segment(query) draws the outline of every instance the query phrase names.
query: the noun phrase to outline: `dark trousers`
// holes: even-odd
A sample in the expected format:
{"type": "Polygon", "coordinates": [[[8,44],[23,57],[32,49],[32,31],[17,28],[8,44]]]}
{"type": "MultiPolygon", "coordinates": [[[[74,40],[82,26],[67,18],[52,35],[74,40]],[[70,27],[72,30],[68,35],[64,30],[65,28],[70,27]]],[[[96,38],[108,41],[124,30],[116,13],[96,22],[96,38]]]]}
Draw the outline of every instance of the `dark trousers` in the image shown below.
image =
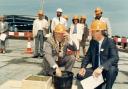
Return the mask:
{"type": "Polygon", "coordinates": [[[113,66],[107,71],[103,71],[103,74],[102,72],[105,82],[96,88],[97,89],[112,89],[112,87],[115,81],[118,74],[118,68],[114,66],[113,66]]]}
{"type": "MultiPolygon", "coordinates": [[[[114,66],[112,66],[108,71],[104,70],[103,70],[102,74],[105,82],[96,88],[97,89],[112,89],[112,87],[116,79],[118,72],[118,68],[114,66]]],[[[81,80],[88,77],[92,75],[93,71],[92,67],[91,69],[90,67],[88,70],[87,68],[86,75],[83,77],[79,76],[78,74],[77,78],[78,76],[78,80],[81,80]]]]}
{"type": "Polygon", "coordinates": [[[4,41],[0,40],[0,49],[4,50],[5,51],[6,51],[6,47],[7,43],[6,44],[7,40],[6,38],[4,41]]]}
{"type": "Polygon", "coordinates": [[[35,51],[34,55],[37,55],[35,56],[39,55],[43,55],[43,50],[44,38],[43,31],[41,30],[39,30],[36,37],[35,38],[35,51]]]}

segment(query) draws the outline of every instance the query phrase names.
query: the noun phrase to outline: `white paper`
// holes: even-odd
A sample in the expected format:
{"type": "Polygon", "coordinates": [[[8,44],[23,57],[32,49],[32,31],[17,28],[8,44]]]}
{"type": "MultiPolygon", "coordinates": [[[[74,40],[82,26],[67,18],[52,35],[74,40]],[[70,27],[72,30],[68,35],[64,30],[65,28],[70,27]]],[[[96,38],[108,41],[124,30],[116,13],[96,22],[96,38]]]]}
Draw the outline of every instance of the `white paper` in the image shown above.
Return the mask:
{"type": "Polygon", "coordinates": [[[1,34],[0,36],[0,40],[5,41],[5,40],[7,36],[6,34],[1,34]]]}
{"type": "Polygon", "coordinates": [[[98,76],[100,77],[95,78],[92,76],[89,77],[81,81],[81,82],[83,89],[94,89],[95,88],[104,82],[102,75],[98,76]]]}

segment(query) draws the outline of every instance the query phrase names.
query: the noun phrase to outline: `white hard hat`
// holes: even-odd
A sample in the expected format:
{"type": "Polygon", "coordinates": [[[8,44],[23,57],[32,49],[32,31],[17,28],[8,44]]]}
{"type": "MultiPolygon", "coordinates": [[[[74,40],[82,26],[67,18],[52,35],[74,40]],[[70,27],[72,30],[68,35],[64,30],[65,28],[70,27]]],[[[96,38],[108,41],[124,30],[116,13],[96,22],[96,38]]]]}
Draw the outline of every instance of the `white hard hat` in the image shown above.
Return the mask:
{"type": "Polygon", "coordinates": [[[61,8],[59,8],[55,11],[58,12],[63,12],[61,8]]]}

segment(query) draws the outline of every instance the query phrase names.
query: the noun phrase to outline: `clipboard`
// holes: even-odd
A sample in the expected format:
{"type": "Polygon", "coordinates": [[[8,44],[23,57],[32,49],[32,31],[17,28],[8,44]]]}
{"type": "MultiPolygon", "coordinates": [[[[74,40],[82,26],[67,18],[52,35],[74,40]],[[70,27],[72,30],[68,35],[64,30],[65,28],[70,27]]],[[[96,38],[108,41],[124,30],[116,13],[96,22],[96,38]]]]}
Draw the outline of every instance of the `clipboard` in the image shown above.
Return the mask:
{"type": "Polygon", "coordinates": [[[93,76],[87,77],[89,78],[84,79],[81,81],[80,82],[83,88],[84,89],[94,89],[98,86],[102,84],[104,82],[103,77],[101,74],[99,77],[95,78],[93,76]]]}
{"type": "Polygon", "coordinates": [[[0,40],[5,41],[5,40],[7,36],[7,35],[3,33],[1,34],[0,35],[0,40]]]}

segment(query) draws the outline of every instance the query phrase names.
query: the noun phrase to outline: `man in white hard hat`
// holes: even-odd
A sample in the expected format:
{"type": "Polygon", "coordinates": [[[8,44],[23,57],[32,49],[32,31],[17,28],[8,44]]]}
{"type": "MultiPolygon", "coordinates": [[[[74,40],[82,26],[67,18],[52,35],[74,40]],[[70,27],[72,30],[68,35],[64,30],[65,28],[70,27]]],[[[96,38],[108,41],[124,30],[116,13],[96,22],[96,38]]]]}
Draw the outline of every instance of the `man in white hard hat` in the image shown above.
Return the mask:
{"type": "Polygon", "coordinates": [[[67,27],[67,23],[66,19],[64,19],[62,15],[63,11],[61,8],[58,8],[56,11],[56,18],[55,16],[52,20],[51,26],[51,30],[52,34],[54,29],[55,30],[56,25],[61,24],[62,24],[67,27]]]}

